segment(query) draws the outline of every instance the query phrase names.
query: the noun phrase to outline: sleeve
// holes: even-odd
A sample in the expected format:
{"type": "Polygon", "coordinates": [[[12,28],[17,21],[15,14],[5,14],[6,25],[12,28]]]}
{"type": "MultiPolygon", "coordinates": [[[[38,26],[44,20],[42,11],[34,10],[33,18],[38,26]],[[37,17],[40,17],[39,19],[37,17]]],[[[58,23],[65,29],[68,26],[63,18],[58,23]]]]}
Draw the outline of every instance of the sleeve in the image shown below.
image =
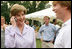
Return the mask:
{"type": "Polygon", "coordinates": [[[41,40],[42,36],[42,32],[43,32],[45,31],[41,29],[44,27],[41,26],[39,30],[38,36],[41,40]]]}
{"type": "Polygon", "coordinates": [[[63,39],[64,47],[67,48],[71,48],[71,29],[68,28],[65,32],[64,30],[63,39]]]}
{"type": "Polygon", "coordinates": [[[5,48],[15,48],[15,42],[14,33],[13,29],[12,31],[7,28],[5,30],[5,48]]]}
{"type": "Polygon", "coordinates": [[[36,48],[36,40],[35,35],[35,31],[33,29],[33,41],[32,48],[36,48]]]}

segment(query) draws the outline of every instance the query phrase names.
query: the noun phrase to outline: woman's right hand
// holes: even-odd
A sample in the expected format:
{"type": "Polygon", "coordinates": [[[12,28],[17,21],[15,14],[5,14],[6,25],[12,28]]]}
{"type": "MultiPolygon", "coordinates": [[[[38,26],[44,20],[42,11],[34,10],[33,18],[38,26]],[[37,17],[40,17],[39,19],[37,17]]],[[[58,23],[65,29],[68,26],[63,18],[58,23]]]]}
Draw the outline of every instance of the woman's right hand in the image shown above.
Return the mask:
{"type": "Polygon", "coordinates": [[[15,18],[13,15],[10,20],[11,24],[15,27],[16,27],[16,23],[15,18]]]}

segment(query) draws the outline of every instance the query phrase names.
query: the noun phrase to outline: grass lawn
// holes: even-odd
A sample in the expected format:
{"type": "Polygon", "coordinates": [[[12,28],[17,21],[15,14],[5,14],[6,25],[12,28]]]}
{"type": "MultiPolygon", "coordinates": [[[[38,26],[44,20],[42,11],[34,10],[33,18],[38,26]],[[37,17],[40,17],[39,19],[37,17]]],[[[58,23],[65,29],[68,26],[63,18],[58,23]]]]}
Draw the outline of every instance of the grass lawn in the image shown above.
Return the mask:
{"type": "Polygon", "coordinates": [[[38,39],[36,39],[36,48],[42,48],[41,45],[41,41],[38,39]]]}

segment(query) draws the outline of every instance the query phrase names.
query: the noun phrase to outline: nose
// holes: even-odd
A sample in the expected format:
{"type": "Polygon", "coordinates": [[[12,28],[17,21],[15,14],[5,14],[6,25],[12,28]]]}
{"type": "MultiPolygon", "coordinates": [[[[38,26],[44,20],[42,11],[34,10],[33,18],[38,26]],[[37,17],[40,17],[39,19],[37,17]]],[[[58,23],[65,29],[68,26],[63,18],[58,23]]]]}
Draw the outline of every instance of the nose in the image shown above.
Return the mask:
{"type": "Polygon", "coordinates": [[[23,19],[23,16],[21,16],[19,17],[23,19]]]}

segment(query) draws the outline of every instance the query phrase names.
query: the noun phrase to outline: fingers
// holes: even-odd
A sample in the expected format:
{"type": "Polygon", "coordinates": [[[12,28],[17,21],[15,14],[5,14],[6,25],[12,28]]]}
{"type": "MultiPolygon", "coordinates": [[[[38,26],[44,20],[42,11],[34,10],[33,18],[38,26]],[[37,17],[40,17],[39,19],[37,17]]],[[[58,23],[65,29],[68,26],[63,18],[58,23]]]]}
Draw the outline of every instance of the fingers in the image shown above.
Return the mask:
{"type": "Polygon", "coordinates": [[[13,19],[16,17],[12,16],[10,20],[11,22],[15,20],[13,19]]]}
{"type": "Polygon", "coordinates": [[[14,18],[16,17],[12,16],[10,20],[11,23],[15,28],[16,24],[15,19],[14,18]]]}

